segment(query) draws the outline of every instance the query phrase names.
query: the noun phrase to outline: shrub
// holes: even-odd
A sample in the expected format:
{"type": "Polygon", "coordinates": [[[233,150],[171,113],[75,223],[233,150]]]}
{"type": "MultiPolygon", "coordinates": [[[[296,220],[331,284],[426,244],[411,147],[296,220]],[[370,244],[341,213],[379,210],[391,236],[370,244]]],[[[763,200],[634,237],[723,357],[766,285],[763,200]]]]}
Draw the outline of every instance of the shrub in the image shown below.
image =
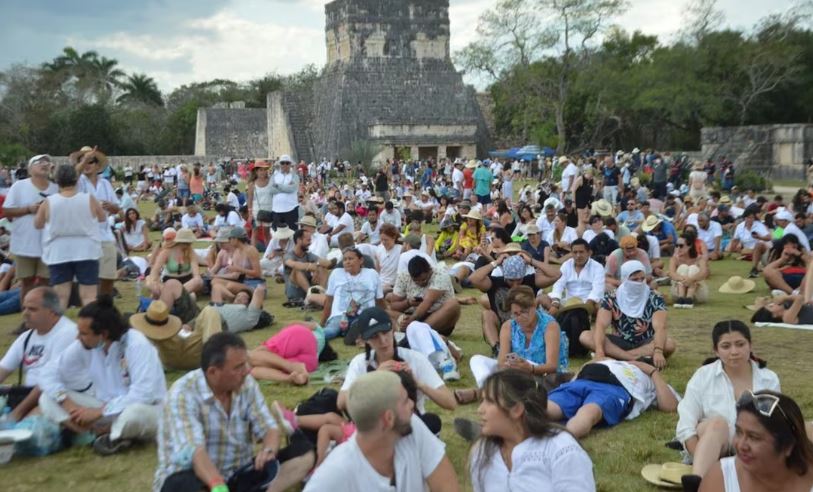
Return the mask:
{"type": "Polygon", "coordinates": [[[735,185],[741,190],[745,190],[752,189],[757,192],[764,191],[768,188],[768,181],[766,177],[755,171],[747,170],[738,172],[735,176],[735,185]]]}

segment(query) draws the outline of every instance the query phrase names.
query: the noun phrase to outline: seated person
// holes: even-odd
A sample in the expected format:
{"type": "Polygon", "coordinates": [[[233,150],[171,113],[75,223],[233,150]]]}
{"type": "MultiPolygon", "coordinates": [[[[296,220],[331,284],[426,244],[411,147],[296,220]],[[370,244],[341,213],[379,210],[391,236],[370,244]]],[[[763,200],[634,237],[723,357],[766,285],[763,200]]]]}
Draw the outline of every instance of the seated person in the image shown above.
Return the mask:
{"type": "Polygon", "coordinates": [[[196,240],[194,233],[188,229],[180,229],[172,240],[165,241],[163,247],[158,253],[151,267],[150,273],[146,280],[146,285],[151,291],[154,298],[159,298],[169,306],[174,305],[170,294],[163,292],[171,280],[181,283],[185,291],[191,294],[202,292],[204,283],[199,270],[198,259],[192,245],[196,240]]]}
{"type": "Polygon", "coordinates": [[[655,215],[651,215],[645,222],[641,224],[641,229],[645,232],[656,237],[658,241],[662,255],[672,255],[678,238],[677,232],[673,224],[669,221],[661,218],[655,215]]]}
{"type": "MultiPolygon", "coordinates": [[[[517,369],[533,376],[544,376],[548,374],[566,372],[568,365],[568,337],[562,333],[558,324],[552,317],[537,307],[534,292],[529,286],[517,286],[509,291],[505,301],[506,307],[510,308],[512,319],[501,326],[500,333],[500,351],[496,360],[479,354],[471,356],[470,367],[478,388],[482,388],[486,378],[497,370],[506,368],[517,369]]],[[[473,402],[477,399],[477,391],[471,390],[455,390],[455,397],[461,404],[473,402]]]]}
{"type": "Polygon", "coordinates": [[[363,255],[358,249],[352,248],[343,251],[343,267],[332,270],[328,280],[320,326],[324,327],[326,339],[329,340],[346,333],[351,323],[364,309],[378,305],[384,307],[383,289],[379,276],[375,270],[363,268],[363,255]]]}
{"type": "Polygon", "coordinates": [[[634,231],[645,219],[644,215],[638,208],[638,203],[636,199],[629,199],[626,203],[626,208],[618,215],[616,219],[619,224],[622,224],[627,227],[630,231],[634,231]]]}
{"type": "Polygon", "coordinates": [[[538,302],[550,315],[554,316],[569,340],[570,355],[587,355],[579,342],[581,335],[584,331],[589,331],[591,314],[596,311],[605,294],[605,271],[603,266],[591,258],[591,252],[590,248],[584,239],[576,239],[572,245],[572,257],[561,265],[561,275],[555,283],[549,296],[540,293],[538,302]],[[576,307],[565,310],[561,308],[567,305],[569,301],[583,304],[583,307],[576,307]]]}
{"type": "Polygon", "coordinates": [[[663,269],[664,265],[661,255],[660,245],[656,236],[646,233],[639,229],[640,230],[633,235],[636,237],[639,249],[646,251],[652,268],[652,274],[655,279],[660,279],[666,276],[666,274],[663,269]]]}
{"type": "Polygon", "coordinates": [[[549,405],[548,396],[535,378],[513,369],[493,373],[485,382],[483,389],[483,398],[480,407],[482,426],[479,439],[473,444],[469,462],[473,492],[488,492],[506,490],[517,492],[543,492],[554,491],[587,492],[596,490],[591,458],[570,433],[553,424],[545,409],[549,405]]]}
{"type": "Polygon", "coordinates": [[[736,415],[736,401],[747,391],[755,392],[763,390],[781,391],[778,376],[753,355],[750,330],[746,324],[737,320],[726,320],[714,324],[711,336],[716,357],[710,359],[694,373],[687,385],[684,397],[678,405],[679,418],[676,429],[676,438],[693,459],[692,473],[701,477],[723,456],[730,454],[735,431],[736,415]]]}
{"type": "Polygon", "coordinates": [[[810,262],[809,255],[804,252],[798,238],[794,235],[786,235],[780,239],[770,253],[770,262],[762,272],[766,283],[771,289],[780,290],[786,294],[791,294],[801,286],[810,262]]]}
{"type": "Polygon", "coordinates": [[[703,241],[706,246],[709,260],[719,260],[723,258],[723,254],[721,242],[722,240],[723,232],[720,222],[711,221],[707,213],[703,212],[696,215],[696,221],[692,221],[691,218],[687,220],[687,223],[697,226],[698,238],[703,241]]]}
{"type": "Polygon", "coordinates": [[[355,231],[355,227],[353,219],[346,211],[344,202],[337,200],[331,200],[328,205],[328,209],[329,213],[325,215],[325,219],[323,227],[322,233],[326,234],[328,242],[331,247],[338,247],[338,239],[340,234],[345,233],[349,233],[352,235],[355,231]]]}
{"type": "Polygon", "coordinates": [[[438,259],[442,259],[451,257],[458,247],[458,235],[457,226],[451,218],[444,217],[440,222],[439,226],[440,230],[439,234],[435,242],[435,254],[438,259]]]}
{"type": "Polygon", "coordinates": [[[813,443],[805,432],[805,423],[799,405],[788,396],[774,391],[764,390],[753,392],[744,392],[737,402],[736,426],[738,438],[734,440],[735,456],[723,458],[711,468],[700,484],[700,492],[752,490],[750,484],[770,484],[780,490],[813,490],[813,443]],[[759,458],[753,459],[755,448],[760,452],[759,458]]]}
{"type": "MultiPolygon", "coordinates": [[[[757,218],[757,209],[752,207],[747,207],[743,213],[742,220],[735,228],[730,242],[727,251],[739,254],[740,259],[745,259],[752,260],[758,243],[766,243],[770,247],[771,236],[770,232],[766,226],[757,218]]],[[[758,276],[758,272],[752,276],[754,277],[758,276]]]]}
{"type": "Polygon", "coordinates": [[[310,288],[316,285],[326,285],[329,269],[332,265],[331,260],[321,259],[309,252],[312,239],[312,234],[300,228],[293,234],[293,248],[285,254],[283,265],[283,274],[285,282],[285,294],[288,303],[292,305],[300,304],[305,298],[310,288]]]}
{"type": "Polygon", "coordinates": [[[305,487],[305,492],[320,492],[328,489],[337,492],[350,492],[371,489],[371,484],[376,484],[375,489],[393,490],[399,492],[424,490],[457,492],[459,488],[453,466],[445,453],[443,442],[436,437],[413,411],[413,404],[398,376],[390,371],[365,371],[343,390],[345,404],[340,407],[345,408],[357,427],[355,434],[334,449],[312,475],[305,487]],[[380,463],[384,474],[375,469],[371,462],[380,463]],[[356,472],[348,474],[350,468],[356,472]]]}
{"type": "Polygon", "coordinates": [[[144,313],[137,313],[131,316],[129,321],[131,326],[142,333],[156,347],[160,359],[165,369],[170,370],[191,370],[199,367],[202,346],[211,336],[222,331],[223,327],[221,317],[213,306],[208,306],[201,310],[193,320],[185,324],[176,316],[171,315],[166,304],[159,300],[154,300],[144,313]]]}
{"type": "Polygon", "coordinates": [[[698,251],[696,242],[692,234],[684,232],[678,240],[675,252],[670,262],[671,294],[674,306],[680,308],[692,308],[695,302],[706,303],[708,296],[708,287],[705,281],[709,275],[708,264],[704,256],[698,251]]]}
{"type": "Polygon", "coordinates": [[[483,224],[482,216],[478,210],[471,210],[466,214],[461,217],[466,220],[460,226],[458,236],[458,250],[453,254],[453,258],[460,260],[465,259],[469,254],[473,252],[474,248],[480,245],[486,234],[485,226],[483,224]]]}
{"type": "Polygon", "coordinates": [[[580,228],[584,229],[581,233],[581,238],[589,243],[600,234],[605,233],[612,239],[613,235],[612,231],[606,232],[609,230],[605,228],[604,219],[598,215],[592,215],[589,219],[589,223],[587,224],[582,223],[580,228]],[[585,228],[588,224],[589,228],[585,228]]]}
{"type": "Polygon", "coordinates": [[[572,242],[579,238],[576,231],[573,227],[567,226],[567,215],[564,211],[560,211],[556,216],[553,222],[553,227],[544,240],[550,245],[552,254],[550,260],[555,263],[560,264],[570,258],[572,242]]]}
{"type": "MultiPolygon", "coordinates": [[[[27,293],[23,301],[23,314],[25,331],[20,334],[0,361],[0,383],[4,382],[8,377],[18,371],[17,382],[21,392],[26,394],[18,394],[13,402],[11,397],[6,403],[12,410],[8,418],[13,422],[18,422],[36,408],[41,392],[39,385],[50,364],[55,364],[63,350],[75,340],[77,335],[76,324],[65,316],[56,293],[51,287],[35,287],[27,293]]],[[[79,390],[87,387],[87,382],[81,379],[68,385],[69,388],[79,390]]]]}
{"type": "Polygon", "coordinates": [[[361,243],[365,242],[374,245],[380,244],[380,228],[382,223],[379,219],[379,213],[377,208],[371,208],[367,214],[367,219],[361,227],[357,240],[361,243]]]}
{"type": "Polygon", "coordinates": [[[39,402],[41,413],[51,421],[77,433],[91,431],[97,436],[93,444],[93,450],[102,455],[114,454],[131,446],[134,440],[154,441],[158,426],[158,419],[166,393],[166,381],[157,351],[145,336],[136,330],[131,330],[109,296],[100,296],[97,300],[83,307],[78,314],[78,338],[63,351],[59,361],[40,384],[42,392],[39,402]],[[80,374],[92,382],[94,396],[70,389],[72,380],[80,374]],[[112,364],[108,361],[119,361],[112,364]]]}
{"type": "Polygon", "coordinates": [[[166,200],[160,199],[156,201],[156,210],[150,222],[150,229],[154,231],[162,231],[167,228],[172,227],[174,228],[180,226],[180,218],[181,216],[174,207],[169,207],[166,200]]]}
{"type": "Polygon", "coordinates": [[[207,228],[203,216],[199,212],[197,206],[193,205],[186,206],[186,212],[181,219],[181,227],[191,230],[197,238],[204,237],[207,233],[207,228]]]}
{"type": "Polygon", "coordinates": [[[601,424],[608,427],[615,426],[623,420],[632,420],[648,409],[654,407],[663,412],[675,412],[678,405],[678,399],[673,389],[666,383],[658,369],[646,363],[633,360],[622,361],[612,360],[595,360],[584,365],[574,380],[565,383],[550,392],[547,406],[548,418],[554,421],[567,420],[566,428],[575,438],[585,437],[594,426],[601,424]]]}
{"type": "Polygon", "coordinates": [[[235,210],[226,203],[220,203],[215,206],[216,215],[210,229],[211,232],[216,234],[221,228],[242,228],[245,226],[245,222],[235,210]]]}
{"type": "Polygon", "coordinates": [[[522,241],[521,246],[522,250],[530,254],[533,259],[542,262],[546,262],[550,254],[550,245],[542,239],[539,228],[533,223],[529,223],[525,228],[525,240],[522,241]]]}
{"type": "Polygon", "coordinates": [[[261,344],[258,348],[249,351],[249,360],[252,366],[251,373],[255,379],[283,382],[289,382],[295,385],[302,385],[307,384],[310,372],[317,371],[319,363],[319,356],[326,343],[323,330],[314,323],[296,322],[287,326],[261,344]]]}
{"type": "Polygon", "coordinates": [[[216,492],[230,490],[264,490],[272,492],[281,492],[301,482],[314,463],[313,447],[302,433],[295,433],[289,440],[289,446],[281,449],[279,431],[266,405],[258,384],[249,374],[249,360],[245,344],[239,336],[231,333],[220,333],[209,339],[202,349],[201,368],[188,373],[174,383],[171,387],[161,414],[162,430],[158,437],[158,461],[152,490],[164,492],[211,489],[216,492]],[[269,482],[267,471],[278,466],[276,476],[269,482]],[[255,456],[254,449],[257,442],[263,443],[255,456]],[[232,409],[228,414],[223,412],[223,406],[232,409]]]}
{"type": "Polygon", "coordinates": [[[634,260],[625,263],[621,268],[622,274],[622,283],[615,292],[605,294],[596,318],[596,322],[592,331],[581,332],[580,341],[587,349],[595,352],[595,358],[599,360],[606,356],[618,360],[634,360],[644,357],[650,357],[653,365],[660,370],[666,366],[666,359],[675,351],[675,342],[667,337],[666,310],[663,298],[657,291],[650,288],[645,281],[644,267],[641,263],[634,260]],[[612,325],[612,334],[605,333],[612,325]]]}
{"type": "MultiPolygon", "coordinates": [[[[227,258],[223,267],[223,259],[219,257],[212,280],[212,292],[223,287],[220,291],[226,301],[232,300],[234,295],[246,286],[254,288],[260,285],[265,285],[265,280],[262,276],[259,253],[255,247],[250,245],[247,233],[244,228],[234,228],[229,231],[229,239],[228,248],[220,252],[227,258]]],[[[223,299],[212,299],[216,302],[222,302],[223,299]]],[[[213,269],[209,269],[211,274],[213,269]]]]}
{"type": "Polygon", "coordinates": [[[283,262],[284,256],[293,248],[293,242],[291,239],[295,232],[286,225],[280,226],[272,233],[272,238],[267,247],[260,261],[261,268],[264,276],[273,276],[279,283],[283,283],[283,262]]]}
{"type": "Polygon", "coordinates": [[[151,245],[148,234],[148,229],[146,226],[145,221],[140,218],[140,214],[138,210],[134,208],[126,209],[123,227],[119,230],[127,251],[143,252],[149,250],[151,245]]]}
{"type": "Polygon", "coordinates": [[[510,289],[522,285],[528,286],[535,292],[552,284],[559,277],[553,266],[531,258],[527,253],[521,252],[513,255],[502,253],[496,260],[476,269],[469,279],[472,286],[487,294],[490,309],[482,310],[481,318],[483,334],[486,342],[491,348],[493,357],[497,357],[500,351],[500,341],[499,328],[512,319],[510,309],[504,303],[510,289]],[[528,272],[528,266],[533,267],[533,272],[528,272]]]}
{"type": "Polygon", "coordinates": [[[431,266],[427,260],[417,255],[409,261],[407,272],[400,273],[393,288],[393,292],[387,296],[391,317],[399,319],[400,324],[396,328],[402,331],[413,321],[422,321],[428,324],[444,336],[450,336],[461,314],[460,304],[455,297],[454,290],[450,276],[445,272],[431,266]]]}
{"type": "Polygon", "coordinates": [[[619,244],[619,248],[606,257],[605,276],[606,289],[611,290],[616,288],[621,284],[620,271],[621,266],[626,262],[635,260],[644,265],[647,282],[651,281],[652,269],[650,261],[646,251],[638,247],[638,238],[634,235],[628,235],[620,239],[619,244]]]}

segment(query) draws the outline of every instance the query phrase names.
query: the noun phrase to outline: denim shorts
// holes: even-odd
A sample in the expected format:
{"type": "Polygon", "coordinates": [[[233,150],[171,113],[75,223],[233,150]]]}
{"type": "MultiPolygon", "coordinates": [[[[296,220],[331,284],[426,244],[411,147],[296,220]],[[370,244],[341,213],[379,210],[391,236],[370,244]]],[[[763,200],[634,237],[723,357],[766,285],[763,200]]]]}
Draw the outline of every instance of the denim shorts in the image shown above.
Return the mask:
{"type": "Polygon", "coordinates": [[[48,266],[50,277],[49,281],[51,286],[72,282],[76,278],[79,285],[98,285],[99,281],[99,260],[83,260],[56,264],[48,266]]]}

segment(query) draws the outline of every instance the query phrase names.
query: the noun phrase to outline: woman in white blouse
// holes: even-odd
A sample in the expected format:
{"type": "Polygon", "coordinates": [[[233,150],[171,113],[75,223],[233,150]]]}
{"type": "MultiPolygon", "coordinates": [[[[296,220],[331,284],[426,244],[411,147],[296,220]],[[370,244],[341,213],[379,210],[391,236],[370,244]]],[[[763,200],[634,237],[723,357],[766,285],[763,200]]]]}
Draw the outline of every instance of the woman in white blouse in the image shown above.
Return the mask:
{"type": "Polygon", "coordinates": [[[478,411],[482,424],[481,436],[473,446],[470,457],[470,472],[474,492],[509,490],[515,492],[587,492],[596,490],[590,457],[569,432],[551,423],[546,417],[547,393],[530,374],[514,369],[506,369],[492,374],[485,381],[482,392],[483,398],[478,411]]]}
{"type": "Polygon", "coordinates": [[[720,457],[731,454],[736,420],[736,401],[746,391],[754,392],[764,390],[780,391],[779,379],[775,373],[765,367],[765,362],[753,357],[750,330],[742,321],[734,320],[717,322],[712,331],[713,348],[716,356],[696,371],[688,383],[684,397],[678,406],[679,419],[676,430],[677,438],[693,458],[693,474],[702,477],[720,457]]]}

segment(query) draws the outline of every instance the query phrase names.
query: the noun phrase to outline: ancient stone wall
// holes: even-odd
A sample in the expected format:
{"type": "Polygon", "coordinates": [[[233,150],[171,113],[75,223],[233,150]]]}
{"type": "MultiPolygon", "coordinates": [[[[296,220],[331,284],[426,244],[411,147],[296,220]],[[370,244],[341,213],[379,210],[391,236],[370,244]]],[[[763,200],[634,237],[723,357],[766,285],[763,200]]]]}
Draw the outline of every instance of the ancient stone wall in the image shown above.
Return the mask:
{"type": "MultiPolygon", "coordinates": [[[[161,155],[151,156],[141,155],[139,156],[108,156],[110,165],[117,169],[123,168],[129,165],[135,169],[139,169],[142,165],[149,166],[156,164],[160,166],[173,166],[181,164],[191,165],[197,163],[207,165],[211,162],[217,163],[234,156],[202,155],[161,155]]],[[[67,156],[54,156],[53,160],[55,164],[69,164],[70,162],[67,156]]]]}
{"type": "Polygon", "coordinates": [[[701,129],[701,140],[703,159],[716,159],[725,156],[742,169],[753,169],[776,178],[803,178],[805,170],[804,162],[813,156],[813,124],[788,124],[786,125],[760,125],[736,127],[710,127],[701,129]]]}
{"type": "Polygon", "coordinates": [[[200,108],[198,112],[195,152],[196,155],[224,155],[239,158],[268,157],[268,121],[266,109],[248,108],[200,108]]]}

